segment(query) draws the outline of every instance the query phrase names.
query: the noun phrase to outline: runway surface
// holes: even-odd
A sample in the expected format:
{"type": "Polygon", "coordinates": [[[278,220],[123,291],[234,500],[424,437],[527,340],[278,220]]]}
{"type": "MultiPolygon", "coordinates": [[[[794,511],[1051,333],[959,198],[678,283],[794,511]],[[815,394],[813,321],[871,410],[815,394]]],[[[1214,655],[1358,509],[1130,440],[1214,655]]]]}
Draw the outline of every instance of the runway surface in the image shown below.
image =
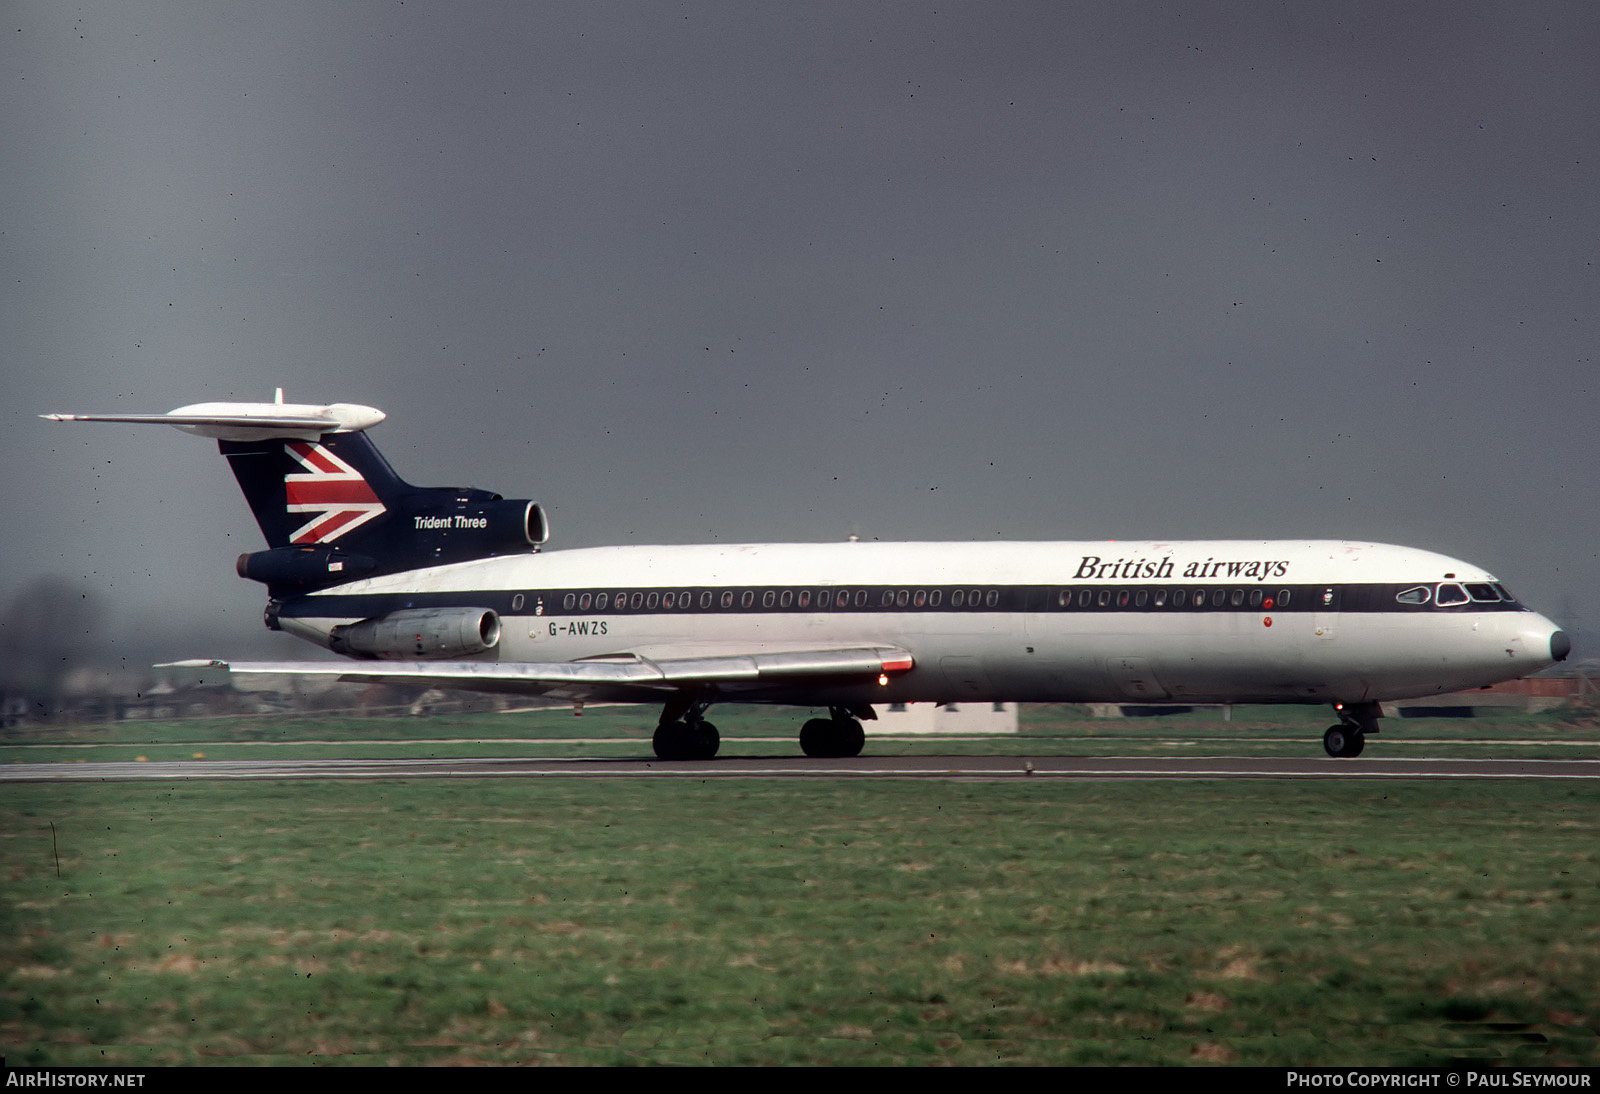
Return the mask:
{"type": "Polygon", "coordinates": [[[0,766],[0,782],[490,778],[666,778],[670,779],[803,778],[988,780],[1003,779],[1231,779],[1244,778],[1353,779],[1600,779],[1600,760],[1518,760],[1422,758],[1337,760],[1329,758],[1051,756],[938,756],[813,759],[801,757],[728,757],[702,762],[666,762],[645,758],[283,759],[231,761],[22,763],[0,766]]]}

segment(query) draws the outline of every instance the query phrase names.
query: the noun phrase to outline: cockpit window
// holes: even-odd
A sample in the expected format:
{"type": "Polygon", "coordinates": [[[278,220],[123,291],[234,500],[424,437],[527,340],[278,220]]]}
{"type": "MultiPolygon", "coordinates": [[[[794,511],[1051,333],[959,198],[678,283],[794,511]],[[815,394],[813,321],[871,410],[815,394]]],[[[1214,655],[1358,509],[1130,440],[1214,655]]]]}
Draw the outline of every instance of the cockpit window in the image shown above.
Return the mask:
{"type": "Polygon", "coordinates": [[[1436,606],[1448,606],[1457,604],[1468,603],[1469,597],[1461,585],[1454,583],[1441,583],[1437,588],[1435,598],[1436,606]]]}
{"type": "Polygon", "coordinates": [[[1423,605],[1429,602],[1432,594],[1430,588],[1425,586],[1418,586],[1403,591],[1397,594],[1396,599],[1400,604],[1423,605]]]}
{"type": "Polygon", "coordinates": [[[1468,583],[1465,587],[1473,601],[1491,603],[1498,602],[1501,598],[1492,585],[1487,583],[1468,583]]]}
{"type": "Polygon", "coordinates": [[[1505,601],[1509,603],[1516,603],[1516,598],[1500,583],[1496,583],[1494,587],[1505,601]]]}

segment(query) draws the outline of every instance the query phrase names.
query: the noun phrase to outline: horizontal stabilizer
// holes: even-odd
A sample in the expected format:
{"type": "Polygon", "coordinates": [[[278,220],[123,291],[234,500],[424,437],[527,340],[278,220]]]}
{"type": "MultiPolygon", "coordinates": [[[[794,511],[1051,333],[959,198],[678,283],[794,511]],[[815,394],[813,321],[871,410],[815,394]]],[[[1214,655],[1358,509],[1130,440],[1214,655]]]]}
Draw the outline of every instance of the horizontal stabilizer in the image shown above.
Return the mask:
{"type": "Polygon", "coordinates": [[[220,402],[188,405],[164,414],[48,414],[40,416],[50,421],[67,422],[78,421],[169,425],[192,434],[231,441],[258,441],[278,437],[313,439],[329,433],[362,431],[384,420],[384,413],[372,407],[342,403],[322,405],[271,403],[220,402]]]}

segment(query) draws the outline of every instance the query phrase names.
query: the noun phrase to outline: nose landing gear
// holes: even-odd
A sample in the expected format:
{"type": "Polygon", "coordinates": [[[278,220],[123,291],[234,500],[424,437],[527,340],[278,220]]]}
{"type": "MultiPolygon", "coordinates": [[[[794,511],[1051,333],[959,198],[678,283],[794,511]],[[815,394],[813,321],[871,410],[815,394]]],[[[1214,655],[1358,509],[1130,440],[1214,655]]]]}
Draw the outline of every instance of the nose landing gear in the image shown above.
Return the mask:
{"type": "Polygon", "coordinates": [[[1382,714],[1379,703],[1368,701],[1357,703],[1335,703],[1334,708],[1343,721],[1325,731],[1323,741],[1325,750],[1331,758],[1354,758],[1361,755],[1365,746],[1365,738],[1368,733],[1378,734],[1377,718],[1382,714]]]}

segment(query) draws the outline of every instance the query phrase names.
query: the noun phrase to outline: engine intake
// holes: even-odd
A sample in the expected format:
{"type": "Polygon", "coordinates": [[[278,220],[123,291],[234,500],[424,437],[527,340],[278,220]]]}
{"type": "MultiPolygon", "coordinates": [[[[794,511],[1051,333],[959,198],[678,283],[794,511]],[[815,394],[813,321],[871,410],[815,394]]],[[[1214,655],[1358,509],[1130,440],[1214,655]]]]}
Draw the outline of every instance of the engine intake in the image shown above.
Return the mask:
{"type": "Polygon", "coordinates": [[[486,652],[498,644],[501,628],[499,618],[493,610],[477,608],[409,609],[334,628],[330,636],[330,649],[340,654],[371,659],[396,660],[452,659],[486,652]]]}

